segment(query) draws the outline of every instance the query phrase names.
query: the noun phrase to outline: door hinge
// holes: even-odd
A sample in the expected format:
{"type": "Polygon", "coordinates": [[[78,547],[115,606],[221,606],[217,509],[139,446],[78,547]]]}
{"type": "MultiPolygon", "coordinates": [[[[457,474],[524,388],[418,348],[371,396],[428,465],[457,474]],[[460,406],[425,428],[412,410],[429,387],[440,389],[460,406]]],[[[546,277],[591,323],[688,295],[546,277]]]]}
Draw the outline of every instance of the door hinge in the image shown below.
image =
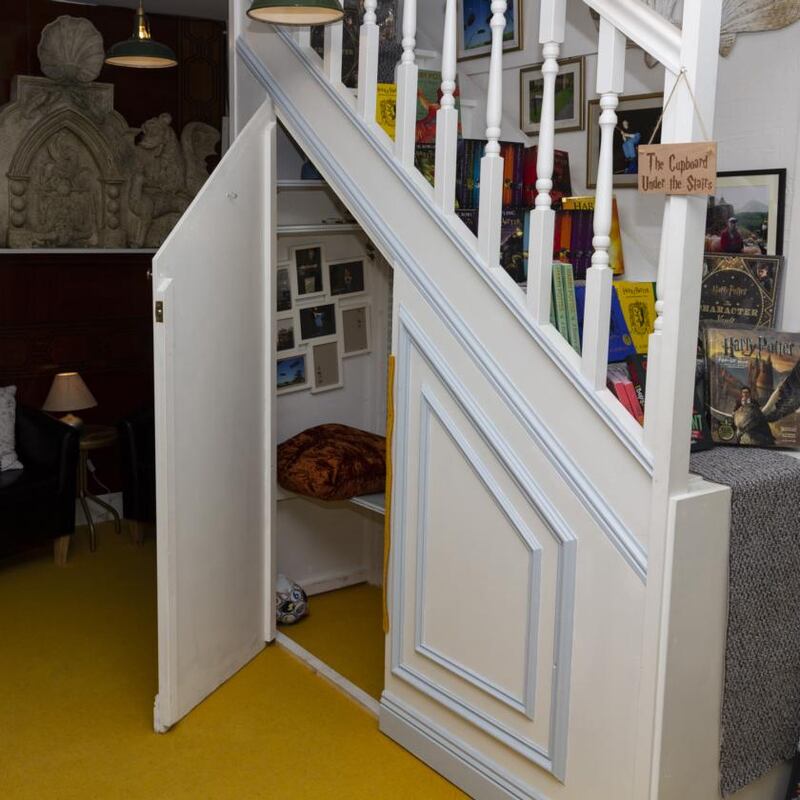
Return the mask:
{"type": "Polygon", "coordinates": [[[164,305],[163,301],[155,301],[155,321],[158,323],[164,323],[164,305]]]}

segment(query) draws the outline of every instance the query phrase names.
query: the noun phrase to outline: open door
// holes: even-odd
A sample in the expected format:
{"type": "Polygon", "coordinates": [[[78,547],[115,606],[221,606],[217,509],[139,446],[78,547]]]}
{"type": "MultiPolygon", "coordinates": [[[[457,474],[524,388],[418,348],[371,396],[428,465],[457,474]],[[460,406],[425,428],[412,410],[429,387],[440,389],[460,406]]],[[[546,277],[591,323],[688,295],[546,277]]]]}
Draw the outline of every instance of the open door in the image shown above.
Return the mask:
{"type": "Polygon", "coordinates": [[[158,602],[159,688],[153,719],[157,732],[167,730],[259,652],[274,635],[272,517],[272,344],[270,267],[274,252],[275,219],[273,185],[275,122],[270,104],[266,102],[243,130],[154,259],[158,602]]]}

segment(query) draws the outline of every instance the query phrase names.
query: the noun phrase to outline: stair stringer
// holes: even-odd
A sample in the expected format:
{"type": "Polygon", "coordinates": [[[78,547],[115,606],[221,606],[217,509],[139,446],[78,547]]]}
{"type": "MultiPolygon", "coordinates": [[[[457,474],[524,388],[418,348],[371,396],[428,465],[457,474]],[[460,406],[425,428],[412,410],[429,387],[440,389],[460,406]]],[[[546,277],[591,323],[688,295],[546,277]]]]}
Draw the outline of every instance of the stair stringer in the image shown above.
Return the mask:
{"type": "Polygon", "coordinates": [[[495,386],[577,498],[588,509],[604,533],[643,580],[645,576],[652,460],[636,436],[637,423],[611,411],[602,395],[589,387],[569,362],[568,350],[529,318],[522,295],[502,270],[487,270],[470,246],[466,227],[462,238],[458,231],[459,220],[436,209],[424,178],[403,172],[381,140],[377,125],[372,129],[357,118],[352,98],[333,89],[309,57],[282,31],[262,29],[244,34],[237,42],[237,52],[272,97],[279,118],[390,262],[403,270],[495,386]]]}

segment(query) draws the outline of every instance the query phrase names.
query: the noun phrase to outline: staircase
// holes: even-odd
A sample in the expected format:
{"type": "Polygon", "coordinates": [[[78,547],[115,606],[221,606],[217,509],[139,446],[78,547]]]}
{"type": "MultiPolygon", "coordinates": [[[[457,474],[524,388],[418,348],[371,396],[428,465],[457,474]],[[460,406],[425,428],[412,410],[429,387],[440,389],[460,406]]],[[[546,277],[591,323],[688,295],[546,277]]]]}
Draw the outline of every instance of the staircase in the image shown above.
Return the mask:
{"type": "MultiPolygon", "coordinates": [[[[647,415],[642,429],[605,386],[612,278],[608,255],[612,200],[612,147],[619,96],[624,93],[626,38],[646,49],[666,67],[665,98],[675,93],[665,113],[662,142],[695,141],[701,136],[692,93],[705,120],[713,119],[717,58],[705,43],[718,37],[721,0],[686,3],[681,31],[640,0],[583,0],[600,15],[597,87],[602,110],[592,265],[587,275],[583,354],[576,354],[550,322],[554,212],[551,207],[557,62],[565,38],[566,0],[540,0],[539,9],[545,84],[526,292],[499,267],[503,164],[500,154],[505,0],[493,0],[491,65],[486,103],[486,153],[481,164],[479,235],[473,235],[454,214],[458,113],[455,109],[457,2],[446,0],[441,60],[443,98],[437,120],[435,186],[414,169],[417,73],[415,0],[404,0],[403,56],[397,68],[397,135],[393,142],[374,121],[379,40],[374,0],[366,0],[360,39],[358,91],[341,84],[341,24],[326,28],[323,59],[310,47],[310,32],[250,23],[237,0],[231,22],[237,109],[260,93],[395,270],[393,352],[397,358],[388,673],[381,715],[381,728],[477,797],[562,798],[711,798],[716,788],[713,747],[688,753],[672,745],[698,726],[715,728],[714,709],[691,704],[692,693],[714,692],[714,669],[693,685],[691,646],[713,643],[718,632],[703,629],[707,607],[678,611],[669,591],[686,566],[674,556],[687,530],[714,529],[719,493],[689,478],[688,459],[700,273],[690,267],[702,251],[706,200],[671,196],[666,202],[658,280],[658,321],[650,345],[647,415]],[[685,713],[664,715],[672,689],[684,693],[685,713]],[[687,774],[712,794],[681,784],[687,774]],[[683,633],[679,646],[667,644],[677,631],[683,633]]],[[[704,590],[696,578],[682,588],[700,604],[704,590]]],[[[710,562],[720,556],[722,541],[706,555],[710,562]]]]}

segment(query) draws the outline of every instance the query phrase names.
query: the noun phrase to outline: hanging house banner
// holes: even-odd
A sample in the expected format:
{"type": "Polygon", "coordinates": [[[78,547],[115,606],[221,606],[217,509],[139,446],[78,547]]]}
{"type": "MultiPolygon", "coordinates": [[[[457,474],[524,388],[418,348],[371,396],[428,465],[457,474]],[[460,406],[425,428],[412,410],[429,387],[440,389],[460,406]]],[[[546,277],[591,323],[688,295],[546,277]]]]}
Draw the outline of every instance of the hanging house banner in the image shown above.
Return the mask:
{"type": "Polygon", "coordinates": [[[675,195],[688,195],[709,196],[714,194],[716,190],[717,160],[717,142],[699,142],[698,143],[647,145],[638,147],[638,166],[639,192],[644,193],[675,195]]]}

